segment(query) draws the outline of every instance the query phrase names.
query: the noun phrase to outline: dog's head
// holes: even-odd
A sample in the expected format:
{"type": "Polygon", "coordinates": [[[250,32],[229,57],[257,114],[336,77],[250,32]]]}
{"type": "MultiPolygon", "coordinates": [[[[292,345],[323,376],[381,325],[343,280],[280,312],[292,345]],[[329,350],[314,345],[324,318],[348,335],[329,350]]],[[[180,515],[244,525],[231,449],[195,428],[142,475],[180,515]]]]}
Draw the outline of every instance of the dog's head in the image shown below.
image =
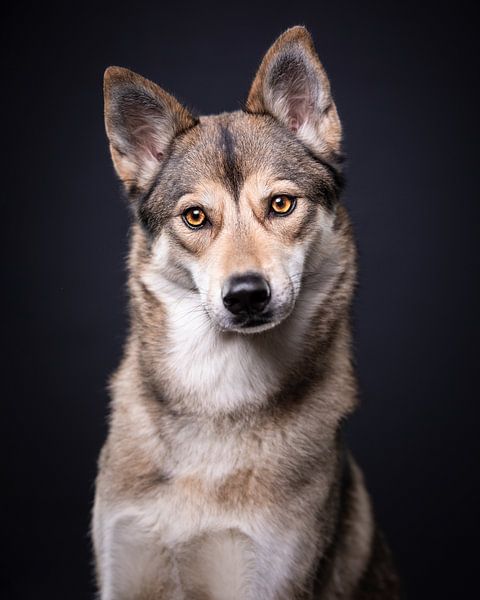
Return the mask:
{"type": "Polygon", "coordinates": [[[160,296],[177,290],[170,300],[180,299],[182,294],[196,294],[214,326],[222,330],[249,333],[271,328],[281,322],[292,312],[306,276],[316,267],[311,263],[320,260],[322,239],[332,235],[341,179],[338,169],[340,152],[341,128],[326,74],[315,51],[311,37],[303,27],[294,27],[283,34],[268,51],[253,82],[244,111],[196,119],[171,96],[159,87],[126,69],[110,67],[105,74],[106,125],[114,165],[129,194],[148,249],[145,279],[150,291],[160,296]]]}

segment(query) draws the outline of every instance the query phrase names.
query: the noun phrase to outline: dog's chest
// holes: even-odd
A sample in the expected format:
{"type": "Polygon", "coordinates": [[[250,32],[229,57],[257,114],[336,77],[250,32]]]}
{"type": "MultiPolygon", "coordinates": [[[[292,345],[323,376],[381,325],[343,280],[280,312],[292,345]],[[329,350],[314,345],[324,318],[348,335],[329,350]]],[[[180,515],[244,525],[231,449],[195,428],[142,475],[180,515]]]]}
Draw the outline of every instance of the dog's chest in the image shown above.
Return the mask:
{"type": "Polygon", "coordinates": [[[267,560],[272,543],[268,536],[275,528],[269,517],[275,500],[271,486],[272,479],[264,453],[263,443],[259,440],[238,440],[235,435],[229,438],[197,436],[185,432],[185,441],[177,440],[176,449],[164,466],[169,476],[126,513],[112,514],[112,529],[123,531],[128,543],[123,550],[134,553],[141,547],[166,548],[178,570],[178,575],[187,598],[189,591],[203,592],[206,598],[222,600],[253,600],[257,595],[249,589],[257,577],[258,565],[263,560],[267,560]]]}
{"type": "MultiPolygon", "coordinates": [[[[257,435],[242,436],[233,432],[215,433],[204,433],[201,428],[192,427],[176,433],[175,442],[164,465],[167,476],[166,481],[158,487],[156,495],[161,506],[167,504],[174,510],[183,512],[183,523],[190,523],[189,527],[200,531],[207,527],[217,527],[239,522],[253,511],[262,510],[272,499],[272,465],[268,458],[271,443],[257,435]]],[[[165,527],[170,527],[171,519],[166,519],[165,527]]],[[[175,535],[183,536],[178,530],[175,535]]],[[[184,535],[192,535],[191,530],[184,535]]]]}
{"type": "MultiPolygon", "coordinates": [[[[265,590],[275,591],[291,568],[293,549],[285,541],[282,520],[275,504],[281,495],[277,485],[276,495],[270,484],[271,477],[267,472],[247,461],[239,461],[236,468],[222,474],[219,465],[209,471],[179,473],[154,494],[136,507],[134,517],[126,525],[129,543],[133,542],[132,551],[139,547],[164,548],[171,559],[186,598],[203,597],[213,600],[255,600],[263,595],[265,590]],[[284,545],[280,556],[275,556],[276,549],[284,545]]],[[[224,460],[224,469],[228,463],[224,460]]]]}

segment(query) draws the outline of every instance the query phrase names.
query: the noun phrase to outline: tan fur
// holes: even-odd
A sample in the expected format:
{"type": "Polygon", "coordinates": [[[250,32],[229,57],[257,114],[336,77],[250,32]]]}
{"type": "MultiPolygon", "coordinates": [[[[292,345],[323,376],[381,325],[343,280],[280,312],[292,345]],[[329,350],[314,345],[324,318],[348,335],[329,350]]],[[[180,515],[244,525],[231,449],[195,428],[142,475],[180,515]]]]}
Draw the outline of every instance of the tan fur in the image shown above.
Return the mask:
{"type": "MultiPolygon", "coordinates": [[[[355,247],[348,215],[339,201],[334,165],[339,148],[340,126],[326,76],[304,28],[294,28],[283,35],[266,55],[249,94],[248,111],[193,119],[172,97],[139,76],[117,69],[106,74],[106,120],[114,164],[128,191],[138,216],[132,227],[129,267],[131,326],[123,360],[111,383],[112,400],[109,435],[100,459],[93,522],[93,535],[101,600],[271,600],[354,599],[360,594],[367,573],[379,571],[371,562],[375,526],[361,473],[343,446],[341,424],[356,406],[356,384],[352,366],[349,311],[356,278],[355,247]],[[271,283],[271,320],[249,331],[234,322],[221,302],[221,290],[232,274],[258,272],[271,283]],[[271,216],[270,200],[278,194],[289,194],[297,200],[295,210],[286,217],[271,216]],[[185,224],[181,214],[197,205],[208,215],[208,226],[194,231],[185,224]],[[301,71],[298,78],[282,79],[277,72],[282,64],[301,71]],[[294,96],[304,83],[307,102],[294,96]],[[140,98],[137,115],[132,112],[132,99],[140,98]],[[115,155],[116,144],[123,148],[120,158],[115,155]],[[293,82],[293,90],[285,88],[285,81],[293,82]],[[299,60],[281,63],[285,56],[299,60]]],[[[374,599],[396,599],[396,586],[378,583],[374,599]]]]}

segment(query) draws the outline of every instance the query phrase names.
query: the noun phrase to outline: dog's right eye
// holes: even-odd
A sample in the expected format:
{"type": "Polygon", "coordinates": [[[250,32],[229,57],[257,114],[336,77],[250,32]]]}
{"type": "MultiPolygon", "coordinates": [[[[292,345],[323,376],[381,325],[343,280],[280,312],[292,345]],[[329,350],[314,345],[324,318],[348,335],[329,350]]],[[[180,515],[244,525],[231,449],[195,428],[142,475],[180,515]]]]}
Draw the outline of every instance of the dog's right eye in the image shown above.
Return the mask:
{"type": "Polygon", "coordinates": [[[295,209],[296,205],[296,198],[285,194],[281,194],[273,197],[270,203],[270,211],[274,214],[280,216],[286,216],[290,214],[295,209]]]}
{"type": "Polygon", "coordinates": [[[182,217],[186,225],[191,228],[196,229],[201,227],[207,222],[207,218],[205,212],[201,208],[197,207],[192,207],[183,212],[182,217]]]}

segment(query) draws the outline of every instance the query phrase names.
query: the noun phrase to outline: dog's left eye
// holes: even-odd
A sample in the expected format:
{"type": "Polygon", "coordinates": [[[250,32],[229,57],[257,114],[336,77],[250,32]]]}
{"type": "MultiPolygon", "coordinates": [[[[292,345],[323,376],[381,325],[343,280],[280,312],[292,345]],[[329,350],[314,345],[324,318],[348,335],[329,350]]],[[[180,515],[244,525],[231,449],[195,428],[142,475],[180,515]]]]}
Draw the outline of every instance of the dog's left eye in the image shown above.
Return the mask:
{"type": "Polygon", "coordinates": [[[285,216],[291,213],[295,209],[296,203],[296,198],[288,195],[283,194],[275,196],[271,199],[270,206],[270,211],[279,216],[285,216]]]}
{"type": "Polygon", "coordinates": [[[201,208],[197,207],[193,207],[186,210],[182,215],[183,220],[189,227],[194,229],[198,228],[202,226],[206,223],[207,219],[205,212],[201,208]]]}

